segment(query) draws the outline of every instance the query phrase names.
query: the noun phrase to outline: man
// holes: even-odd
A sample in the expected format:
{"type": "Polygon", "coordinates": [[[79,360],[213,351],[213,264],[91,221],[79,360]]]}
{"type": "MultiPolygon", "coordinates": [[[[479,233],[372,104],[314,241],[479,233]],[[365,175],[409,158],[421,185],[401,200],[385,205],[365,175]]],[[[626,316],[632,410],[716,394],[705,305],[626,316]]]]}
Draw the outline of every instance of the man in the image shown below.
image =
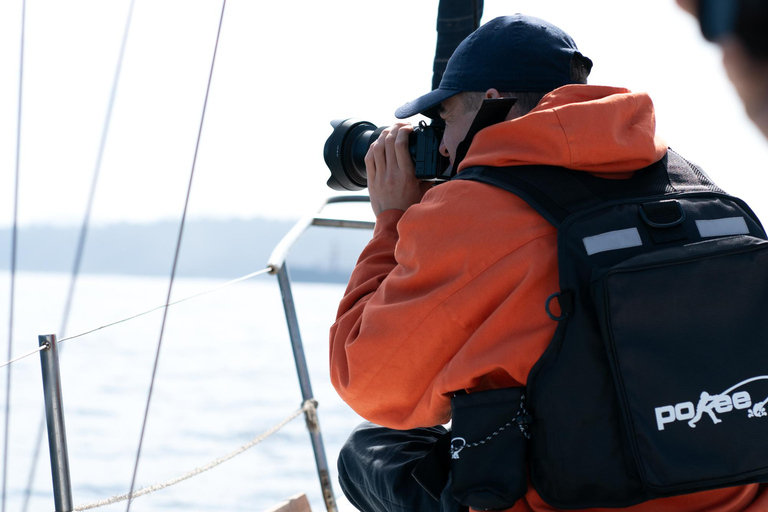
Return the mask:
{"type": "MultiPolygon", "coordinates": [[[[529,372],[550,343],[557,324],[545,311],[546,298],[558,291],[557,230],[520,198],[496,187],[472,181],[455,180],[430,188],[416,180],[406,144],[411,126],[399,123],[385,131],[365,156],[369,190],[377,220],[374,234],[353,272],[330,336],[331,380],[342,398],[371,424],[363,424],[350,437],[339,458],[340,481],[346,496],[363,511],[408,510],[462,510],[447,485],[437,502],[410,476],[414,467],[431,448],[451,417],[450,398],[456,393],[525,386],[529,372]]],[[[446,126],[440,152],[461,170],[473,166],[554,165],[611,179],[623,179],[663,157],[668,147],[655,134],[654,108],[648,96],[623,89],[585,85],[592,62],[580,54],[573,40],[556,26],[532,17],[517,15],[493,19],[467,38],[452,55],[439,88],[397,109],[399,119],[422,113],[443,118],[446,126]],[[477,132],[463,161],[458,161],[459,148],[484,99],[496,99],[510,96],[518,98],[505,120],[477,132]]],[[[759,489],[753,485],[649,501],[624,510],[726,511],[745,510],[755,501],[759,489]]],[[[527,493],[509,511],[552,510],[529,484],[527,493]]]]}

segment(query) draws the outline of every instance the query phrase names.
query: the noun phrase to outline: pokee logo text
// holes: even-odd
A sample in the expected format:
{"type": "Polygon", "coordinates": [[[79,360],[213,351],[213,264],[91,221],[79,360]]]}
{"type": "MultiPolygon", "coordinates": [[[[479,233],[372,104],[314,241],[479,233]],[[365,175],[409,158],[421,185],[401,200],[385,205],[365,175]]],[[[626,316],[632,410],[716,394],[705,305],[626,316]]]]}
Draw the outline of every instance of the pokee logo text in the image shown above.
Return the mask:
{"type": "Polygon", "coordinates": [[[693,401],[688,401],[672,405],[666,405],[655,408],[655,415],[659,432],[665,429],[665,425],[675,422],[686,422],[690,428],[696,428],[697,423],[705,417],[709,417],[713,424],[720,424],[724,420],[718,416],[740,410],[746,410],[748,418],[768,417],[765,406],[768,402],[768,398],[760,402],[755,403],[747,390],[735,391],[747,384],[759,380],[768,380],[768,376],[758,376],[743,381],[718,394],[711,394],[706,391],[702,391],[695,405],[693,401]]]}

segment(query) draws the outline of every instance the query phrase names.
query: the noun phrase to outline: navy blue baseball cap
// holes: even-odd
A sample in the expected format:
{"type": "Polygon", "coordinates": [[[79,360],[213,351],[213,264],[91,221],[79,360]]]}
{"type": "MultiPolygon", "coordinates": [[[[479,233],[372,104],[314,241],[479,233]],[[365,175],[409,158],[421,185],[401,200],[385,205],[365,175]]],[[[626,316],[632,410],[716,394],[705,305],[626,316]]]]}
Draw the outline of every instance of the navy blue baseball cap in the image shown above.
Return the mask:
{"type": "Polygon", "coordinates": [[[491,88],[504,92],[547,92],[571,83],[571,60],[577,54],[590,70],[593,62],[581,54],[572,38],[559,28],[544,20],[520,14],[498,17],[484,24],[462,41],[449,60],[438,88],[398,108],[395,113],[396,118],[403,119],[419,113],[436,119],[439,105],[444,101],[461,92],[468,91],[484,92],[491,88]]]}

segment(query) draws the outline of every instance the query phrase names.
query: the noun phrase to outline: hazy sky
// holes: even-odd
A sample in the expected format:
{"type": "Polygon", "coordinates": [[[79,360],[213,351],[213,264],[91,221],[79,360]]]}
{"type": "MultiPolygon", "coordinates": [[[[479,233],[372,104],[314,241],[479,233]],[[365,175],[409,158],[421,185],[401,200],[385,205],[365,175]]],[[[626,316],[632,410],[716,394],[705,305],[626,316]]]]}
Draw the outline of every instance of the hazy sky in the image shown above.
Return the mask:
{"type": "MultiPolygon", "coordinates": [[[[380,125],[393,123],[394,108],[430,89],[438,0],[298,0],[292,1],[228,0],[190,204],[190,215],[197,217],[300,217],[333,193],[324,185],[328,175],[321,153],[333,118],[359,117],[380,125]]],[[[746,199],[761,216],[768,220],[768,183],[763,176],[768,160],[768,146],[748,121],[721,68],[719,50],[701,40],[696,24],[671,1],[621,2],[614,0],[486,0],[484,20],[518,11],[548,19],[569,32],[595,64],[590,83],[620,86],[650,93],[657,107],[658,131],[672,147],[699,164],[725,189],[746,199]]],[[[137,0],[93,212],[93,223],[140,222],[180,216],[192,161],[221,5],[219,0],[137,0]]],[[[128,0],[28,0],[22,114],[19,217],[22,224],[57,223],[77,224],[82,220],[129,4],[128,0]]],[[[15,163],[21,0],[6,0],[0,10],[0,226],[11,223],[13,174],[15,163]]]]}

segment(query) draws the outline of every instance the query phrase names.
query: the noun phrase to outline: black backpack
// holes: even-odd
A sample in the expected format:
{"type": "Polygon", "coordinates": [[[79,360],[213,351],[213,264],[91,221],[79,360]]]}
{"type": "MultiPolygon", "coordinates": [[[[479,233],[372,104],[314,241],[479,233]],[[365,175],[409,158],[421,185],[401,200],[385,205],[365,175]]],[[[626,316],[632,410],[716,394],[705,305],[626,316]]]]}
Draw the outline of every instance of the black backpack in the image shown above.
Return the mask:
{"type": "MultiPolygon", "coordinates": [[[[506,189],[525,200],[558,229],[560,291],[547,301],[547,313],[559,323],[552,342],[529,374],[523,407],[511,403],[511,415],[527,437],[527,465],[531,482],[544,501],[558,508],[624,507],[657,498],[768,480],[768,241],[759,220],[745,203],[721,191],[700,169],[670,150],[662,160],[638,171],[628,180],[610,180],[551,166],[468,168],[453,179],[477,181],[506,189]]],[[[481,456],[481,450],[460,452],[463,447],[482,446],[454,434],[453,460],[466,455],[481,456]]],[[[491,499],[472,500],[464,495],[464,503],[478,508],[503,508],[513,503],[491,499]]],[[[482,488],[477,496],[496,496],[491,488],[482,488]]],[[[478,419],[469,414],[468,426],[478,419]]],[[[488,436],[488,447],[497,442],[488,436]]],[[[525,479],[526,470],[516,472],[525,479]]]]}

